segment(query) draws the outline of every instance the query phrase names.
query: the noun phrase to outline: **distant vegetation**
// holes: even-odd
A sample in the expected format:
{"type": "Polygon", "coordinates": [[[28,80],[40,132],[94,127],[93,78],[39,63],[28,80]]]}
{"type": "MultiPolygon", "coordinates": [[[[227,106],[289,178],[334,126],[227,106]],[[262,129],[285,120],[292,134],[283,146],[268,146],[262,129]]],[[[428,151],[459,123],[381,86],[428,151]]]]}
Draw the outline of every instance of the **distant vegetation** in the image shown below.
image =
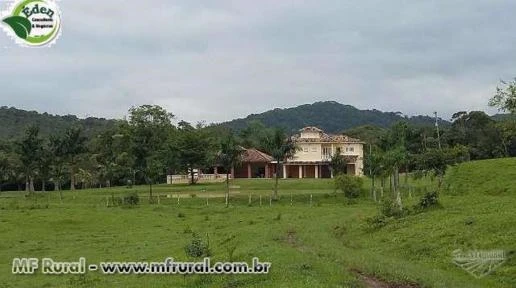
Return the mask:
{"type": "Polygon", "coordinates": [[[35,111],[27,111],[18,109],[11,107],[2,106],[0,109],[0,136],[4,139],[17,138],[21,137],[28,126],[37,124],[40,129],[40,133],[44,136],[50,135],[56,133],[63,132],[67,129],[73,126],[80,126],[83,128],[85,135],[94,135],[113,127],[116,125],[117,120],[110,120],[102,118],[97,118],[91,117],[84,119],[80,119],[74,115],[58,116],[45,113],[39,113],[35,111]]]}
{"type": "MultiPolygon", "coordinates": [[[[242,119],[238,119],[223,123],[220,125],[235,130],[240,130],[246,128],[249,122],[256,121],[262,122],[265,126],[270,127],[276,126],[284,129],[288,132],[296,132],[300,129],[307,126],[316,126],[329,133],[337,133],[355,127],[365,125],[371,125],[386,128],[399,121],[406,121],[411,124],[418,125],[432,125],[435,121],[432,117],[424,116],[406,117],[398,112],[384,112],[377,110],[361,110],[349,105],[345,105],[332,101],[318,102],[285,109],[276,109],[259,114],[253,114],[242,119]]],[[[443,120],[441,124],[446,125],[450,123],[443,120]]]]}

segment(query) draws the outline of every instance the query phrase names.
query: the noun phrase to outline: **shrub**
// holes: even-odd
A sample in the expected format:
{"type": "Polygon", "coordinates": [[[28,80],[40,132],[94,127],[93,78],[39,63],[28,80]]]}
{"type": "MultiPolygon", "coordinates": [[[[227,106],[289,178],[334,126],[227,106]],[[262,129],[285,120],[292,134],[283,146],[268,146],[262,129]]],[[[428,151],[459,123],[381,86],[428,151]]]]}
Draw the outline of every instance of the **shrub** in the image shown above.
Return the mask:
{"type": "Polygon", "coordinates": [[[380,213],[382,216],[389,217],[395,217],[397,218],[405,216],[409,211],[405,209],[401,210],[396,202],[389,198],[382,199],[382,203],[380,213]]]}
{"type": "Polygon", "coordinates": [[[340,174],[335,178],[335,182],[336,188],[341,190],[347,198],[358,198],[360,195],[363,182],[362,178],[345,174],[340,174]]]}
{"type": "Polygon", "coordinates": [[[133,193],[126,194],[123,199],[123,201],[124,205],[133,206],[135,206],[139,204],[139,197],[137,193],[135,192],[131,192],[133,193]]]}
{"type": "Polygon", "coordinates": [[[367,222],[369,228],[372,230],[376,230],[381,228],[387,225],[389,221],[389,219],[393,219],[382,215],[377,215],[372,217],[366,219],[366,223],[367,222]]]}
{"type": "Polygon", "coordinates": [[[192,234],[193,232],[193,231],[190,226],[186,226],[183,231],[184,234],[192,234]]]}
{"type": "Polygon", "coordinates": [[[185,251],[188,256],[195,258],[205,257],[209,257],[211,254],[210,248],[209,247],[209,243],[203,241],[199,235],[195,233],[192,233],[192,239],[190,243],[185,246],[185,251]]]}
{"type": "Polygon", "coordinates": [[[439,195],[437,191],[432,191],[434,192],[428,192],[421,198],[419,202],[416,206],[415,208],[418,210],[425,210],[431,208],[438,207],[440,206],[439,201],[439,195]]]}

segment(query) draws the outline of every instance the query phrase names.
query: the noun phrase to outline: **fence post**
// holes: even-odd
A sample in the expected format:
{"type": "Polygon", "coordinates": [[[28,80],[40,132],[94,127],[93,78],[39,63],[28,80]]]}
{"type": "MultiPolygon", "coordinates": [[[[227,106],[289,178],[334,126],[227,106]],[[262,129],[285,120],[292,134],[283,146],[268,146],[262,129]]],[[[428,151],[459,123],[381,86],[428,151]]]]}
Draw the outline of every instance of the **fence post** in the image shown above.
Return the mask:
{"type": "Polygon", "coordinates": [[[310,193],[310,207],[312,207],[313,197],[312,193],[311,195],[310,193]]]}
{"type": "Polygon", "coordinates": [[[293,194],[291,191],[290,195],[291,193],[290,197],[291,196],[290,206],[293,206],[293,194]]]}
{"type": "Polygon", "coordinates": [[[260,195],[260,208],[262,205],[262,195],[260,195]]]}
{"type": "Polygon", "coordinates": [[[252,203],[252,195],[253,194],[249,193],[249,203],[247,204],[251,205],[252,203]]]}
{"type": "Polygon", "coordinates": [[[180,205],[180,201],[179,194],[177,194],[177,205],[179,206],[180,205]]]}
{"type": "Polygon", "coordinates": [[[270,204],[270,207],[272,207],[272,195],[268,196],[270,197],[270,202],[269,200],[270,204]]]}
{"type": "Polygon", "coordinates": [[[160,205],[160,195],[158,193],[158,205],[160,205]]]}

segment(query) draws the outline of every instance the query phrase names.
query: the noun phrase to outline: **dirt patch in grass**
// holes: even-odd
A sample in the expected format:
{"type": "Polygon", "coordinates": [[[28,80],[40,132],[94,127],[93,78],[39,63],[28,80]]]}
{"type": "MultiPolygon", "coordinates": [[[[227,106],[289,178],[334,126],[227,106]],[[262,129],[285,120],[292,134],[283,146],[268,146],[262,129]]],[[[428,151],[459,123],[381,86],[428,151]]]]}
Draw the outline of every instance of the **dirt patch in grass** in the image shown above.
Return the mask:
{"type": "Polygon", "coordinates": [[[398,283],[388,282],[384,280],[374,276],[363,273],[363,272],[356,269],[349,270],[353,273],[364,283],[365,287],[370,288],[418,288],[422,287],[417,284],[413,283],[398,283]]]}

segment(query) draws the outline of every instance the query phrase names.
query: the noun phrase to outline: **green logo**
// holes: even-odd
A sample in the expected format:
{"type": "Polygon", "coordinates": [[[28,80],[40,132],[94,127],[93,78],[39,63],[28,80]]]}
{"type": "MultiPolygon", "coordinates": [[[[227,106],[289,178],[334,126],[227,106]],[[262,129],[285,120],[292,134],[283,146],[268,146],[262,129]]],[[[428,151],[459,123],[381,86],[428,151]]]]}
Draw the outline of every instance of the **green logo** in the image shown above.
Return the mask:
{"type": "Polygon", "coordinates": [[[61,20],[58,6],[56,2],[52,0],[20,0],[14,2],[11,8],[6,12],[2,14],[3,28],[16,42],[24,46],[50,46],[56,41],[61,31],[61,20]]]}

